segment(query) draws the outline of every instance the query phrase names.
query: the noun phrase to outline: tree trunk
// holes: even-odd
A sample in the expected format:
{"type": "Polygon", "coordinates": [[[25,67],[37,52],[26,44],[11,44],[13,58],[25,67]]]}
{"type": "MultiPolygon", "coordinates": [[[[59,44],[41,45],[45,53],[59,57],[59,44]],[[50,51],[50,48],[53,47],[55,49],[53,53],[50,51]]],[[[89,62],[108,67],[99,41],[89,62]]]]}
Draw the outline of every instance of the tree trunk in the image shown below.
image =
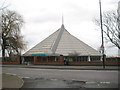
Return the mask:
{"type": "Polygon", "coordinates": [[[2,61],[5,61],[5,39],[3,33],[2,36],[2,61]]]}

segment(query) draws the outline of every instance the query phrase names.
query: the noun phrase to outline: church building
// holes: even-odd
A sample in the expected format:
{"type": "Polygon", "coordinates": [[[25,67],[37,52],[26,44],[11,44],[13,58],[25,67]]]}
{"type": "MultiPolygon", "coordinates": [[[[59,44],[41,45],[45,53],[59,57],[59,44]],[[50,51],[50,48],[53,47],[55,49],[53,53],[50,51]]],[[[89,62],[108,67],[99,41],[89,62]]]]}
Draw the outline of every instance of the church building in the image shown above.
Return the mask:
{"type": "Polygon", "coordinates": [[[24,52],[23,57],[25,62],[29,62],[35,64],[49,64],[62,65],[66,64],[64,62],[65,60],[69,62],[67,63],[70,65],[82,65],[82,64],[101,62],[102,58],[102,54],[85,43],[69,33],[65,28],[64,24],[62,24],[60,28],[52,34],[45,39],[29,50],[25,53],[24,52]]]}

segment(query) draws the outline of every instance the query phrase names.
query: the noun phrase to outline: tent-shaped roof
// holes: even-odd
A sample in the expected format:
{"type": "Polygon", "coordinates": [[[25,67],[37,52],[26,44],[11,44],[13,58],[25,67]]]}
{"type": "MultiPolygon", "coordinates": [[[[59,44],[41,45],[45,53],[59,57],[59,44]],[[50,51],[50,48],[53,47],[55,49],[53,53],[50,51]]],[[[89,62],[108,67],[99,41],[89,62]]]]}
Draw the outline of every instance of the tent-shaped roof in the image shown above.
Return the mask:
{"type": "Polygon", "coordinates": [[[65,29],[63,23],[60,29],[59,29],[48,37],[39,43],[31,49],[24,54],[25,55],[32,55],[39,54],[54,55],[63,55],[65,56],[72,55],[76,54],[80,56],[101,56],[101,53],[100,53],[88,45],[83,42],[72,35],[65,29]]]}

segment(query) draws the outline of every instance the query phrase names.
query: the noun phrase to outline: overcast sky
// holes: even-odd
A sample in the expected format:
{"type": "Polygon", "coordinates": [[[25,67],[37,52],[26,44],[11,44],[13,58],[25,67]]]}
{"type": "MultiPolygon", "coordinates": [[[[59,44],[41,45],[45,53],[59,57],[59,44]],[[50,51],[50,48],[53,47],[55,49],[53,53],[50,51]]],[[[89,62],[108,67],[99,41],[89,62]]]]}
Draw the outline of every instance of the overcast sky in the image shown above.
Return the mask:
{"type": "MultiPolygon", "coordinates": [[[[26,50],[27,50],[31,48],[35,45],[40,42],[54,32],[61,27],[62,21],[62,14],[64,18],[64,23],[65,27],[70,33],[76,37],[89,45],[95,49],[97,49],[100,47],[101,43],[101,33],[100,28],[97,27],[94,22],[93,23],[95,17],[98,18],[99,18],[99,0],[7,0],[5,1],[6,3],[4,4],[8,5],[8,9],[16,11],[23,16],[24,22],[25,20],[25,24],[23,27],[21,32],[24,37],[25,41],[29,42],[26,50]]],[[[103,12],[112,10],[116,10],[118,6],[118,1],[120,0],[101,0],[102,2],[102,10],[103,12]]],[[[110,56],[117,56],[117,48],[113,47],[108,47],[108,43],[105,42],[105,46],[106,54],[110,56]]],[[[1,0],[2,2],[5,0],[1,0]]]]}

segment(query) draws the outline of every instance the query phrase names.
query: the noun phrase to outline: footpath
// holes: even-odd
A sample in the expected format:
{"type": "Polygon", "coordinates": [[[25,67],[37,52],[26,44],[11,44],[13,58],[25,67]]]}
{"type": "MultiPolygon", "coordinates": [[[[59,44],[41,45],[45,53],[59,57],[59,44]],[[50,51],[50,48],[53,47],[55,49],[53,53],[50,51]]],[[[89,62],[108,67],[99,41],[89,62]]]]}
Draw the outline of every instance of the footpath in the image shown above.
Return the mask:
{"type": "Polygon", "coordinates": [[[51,65],[2,65],[2,67],[9,67],[22,68],[30,68],[43,69],[61,69],[74,70],[120,70],[120,67],[118,66],[105,66],[105,68],[102,67],[104,66],[71,66],[67,65],[69,66],[63,66],[65,65],[61,66],[55,65],[57,66],[53,65],[55,66],[51,65]]]}

